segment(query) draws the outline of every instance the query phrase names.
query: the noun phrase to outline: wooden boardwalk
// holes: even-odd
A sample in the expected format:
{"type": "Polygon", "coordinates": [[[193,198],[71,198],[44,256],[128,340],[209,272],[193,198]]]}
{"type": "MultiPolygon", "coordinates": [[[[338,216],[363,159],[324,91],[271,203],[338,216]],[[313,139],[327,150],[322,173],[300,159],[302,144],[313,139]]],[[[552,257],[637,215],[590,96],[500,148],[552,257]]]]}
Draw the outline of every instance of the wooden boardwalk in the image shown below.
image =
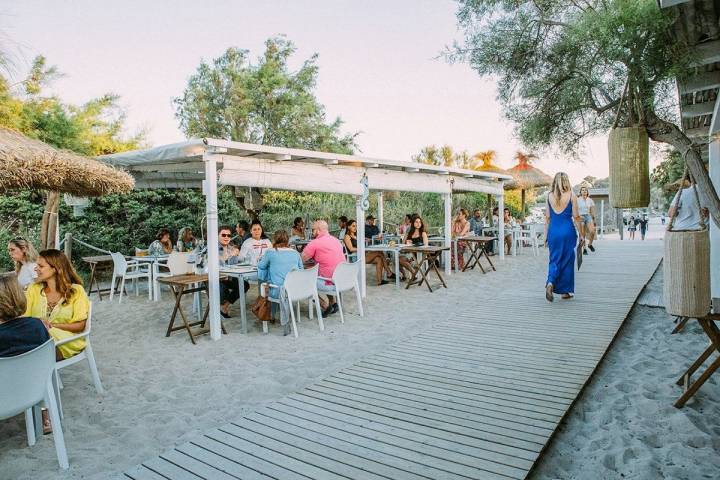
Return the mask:
{"type": "Polygon", "coordinates": [[[483,290],[480,272],[464,273],[478,277],[478,296],[448,305],[449,320],[362,361],[307,388],[167,452],[124,473],[134,480],[317,479],[524,479],[601,360],[642,289],[655,270],[662,255],[662,243],[657,240],[643,244],[608,240],[602,243],[602,255],[586,262],[575,280],[581,294],[575,300],[547,303],[536,281],[542,263],[534,260],[529,282],[518,279],[501,292],[483,290]]]}

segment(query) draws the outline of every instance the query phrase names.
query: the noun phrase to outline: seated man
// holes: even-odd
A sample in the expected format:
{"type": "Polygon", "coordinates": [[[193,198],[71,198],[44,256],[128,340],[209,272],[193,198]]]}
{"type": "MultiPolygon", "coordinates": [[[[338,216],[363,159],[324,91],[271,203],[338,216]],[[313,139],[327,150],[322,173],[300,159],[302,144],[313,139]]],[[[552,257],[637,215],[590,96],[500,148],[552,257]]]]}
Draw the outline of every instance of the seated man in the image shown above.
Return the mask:
{"type": "Polygon", "coordinates": [[[473,234],[478,235],[482,235],[483,220],[481,211],[478,209],[473,210],[473,215],[470,219],[470,230],[473,234]]]}
{"type": "MultiPolygon", "coordinates": [[[[305,248],[302,253],[302,259],[304,263],[312,260],[319,265],[319,271],[318,276],[331,279],[337,265],[345,261],[342,245],[338,239],[330,235],[328,231],[328,223],[322,220],[316,220],[313,225],[312,231],[314,239],[305,248]]],[[[336,313],[339,309],[337,304],[332,296],[328,294],[328,299],[327,304],[321,296],[320,299],[323,317],[336,313]]],[[[334,293],[334,287],[331,282],[322,279],[318,279],[317,286],[318,292],[329,293],[334,293]]]]}
{"type": "Polygon", "coordinates": [[[366,218],[365,230],[364,235],[365,233],[365,238],[370,240],[374,237],[379,236],[380,232],[379,228],[375,224],[375,219],[372,215],[368,215],[366,218]]]}
{"type": "Polygon", "coordinates": [[[338,226],[340,230],[338,234],[338,239],[342,242],[346,234],[346,231],[348,220],[347,216],[343,215],[339,217],[338,218],[338,226]]]}

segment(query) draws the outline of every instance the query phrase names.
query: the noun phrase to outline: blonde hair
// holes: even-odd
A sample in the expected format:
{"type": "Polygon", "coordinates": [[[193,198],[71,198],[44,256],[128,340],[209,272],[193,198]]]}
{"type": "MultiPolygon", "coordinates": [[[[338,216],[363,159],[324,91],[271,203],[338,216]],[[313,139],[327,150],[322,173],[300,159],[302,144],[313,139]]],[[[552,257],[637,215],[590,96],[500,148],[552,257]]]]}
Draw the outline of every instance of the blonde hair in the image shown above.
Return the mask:
{"type": "Polygon", "coordinates": [[[552,182],[551,191],[555,194],[556,200],[560,199],[563,193],[571,190],[571,186],[568,175],[564,172],[557,172],[552,182]]]}
{"type": "Polygon", "coordinates": [[[20,316],[26,311],[26,298],[22,289],[17,280],[17,275],[13,273],[0,274],[0,320],[6,321],[11,320],[20,316]]]}
{"type": "Polygon", "coordinates": [[[38,256],[38,254],[31,242],[21,237],[17,237],[10,240],[7,244],[13,244],[17,248],[24,252],[23,261],[17,261],[15,263],[15,269],[16,273],[19,273],[23,265],[23,262],[35,262],[38,256]]]}
{"type": "MultiPolygon", "coordinates": [[[[74,293],[73,284],[82,285],[82,280],[79,276],[70,262],[63,252],[55,249],[49,249],[40,252],[39,257],[42,257],[55,271],[55,278],[57,290],[65,301],[69,300],[74,293]]],[[[46,283],[42,282],[44,287],[48,287],[46,283]]]]}

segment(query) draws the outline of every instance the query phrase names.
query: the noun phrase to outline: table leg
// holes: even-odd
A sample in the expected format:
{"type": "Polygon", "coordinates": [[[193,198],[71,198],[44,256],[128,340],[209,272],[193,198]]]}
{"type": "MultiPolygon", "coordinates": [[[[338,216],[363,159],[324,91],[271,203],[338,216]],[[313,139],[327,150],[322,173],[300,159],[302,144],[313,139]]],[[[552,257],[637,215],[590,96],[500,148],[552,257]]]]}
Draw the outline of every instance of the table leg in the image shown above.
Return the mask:
{"type": "Polygon", "coordinates": [[[720,366],[720,357],[718,357],[703,373],[695,382],[687,388],[687,389],[675,403],[674,406],[678,408],[682,408],[686,402],[690,399],[705,382],[720,366]]]}
{"type": "Polygon", "coordinates": [[[166,333],[166,337],[169,337],[171,333],[174,329],[174,323],[178,312],[180,308],[180,304],[182,296],[182,292],[185,288],[181,286],[177,287],[171,286],[171,290],[175,298],[175,304],[168,328],[166,333]]]}
{"type": "Polygon", "coordinates": [[[674,334],[678,333],[683,330],[687,322],[689,321],[690,317],[680,317],[680,316],[676,318],[677,324],[676,326],[670,334],[674,334]]]}
{"type": "Polygon", "coordinates": [[[241,319],[241,332],[244,334],[248,333],[247,322],[246,302],[246,298],[244,286],[244,278],[240,275],[237,279],[239,290],[240,311],[241,319]]]}
{"type": "Polygon", "coordinates": [[[496,269],[487,252],[485,248],[485,244],[483,244],[482,251],[482,253],[489,263],[489,264],[493,271],[496,271],[496,269]]]}
{"type": "Polygon", "coordinates": [[[435,272],[440,281],[444,288],[447,288],[447,286],[435,263],[435,257],[433,254],[433,258],[431,263],[431,267],[435,272]]]}
{"type": "Polygon", "coordinates": [[[399,256],[400,254],[398,250],[394,250],[396,251],[393,251],[394,255],[395,271],[395,279],[396,287],[400,289],[400,276],[401,278],[400,267],[399,256]]]}
{"type": "Polygon", "coordinates": [[[90,287],[90,292],[88,293],[88,297],[92,292],[93,284],[94,281],[97,288],[97,292],[99,297],[99,301],[102,301],[102,295],[100,286],[98,281],[96,277],[95,278],[96,268],[97,264],[93,262],[93,263],[90,264],[91,271],[90,269],[90,279],[89,283],[90,287]]]}

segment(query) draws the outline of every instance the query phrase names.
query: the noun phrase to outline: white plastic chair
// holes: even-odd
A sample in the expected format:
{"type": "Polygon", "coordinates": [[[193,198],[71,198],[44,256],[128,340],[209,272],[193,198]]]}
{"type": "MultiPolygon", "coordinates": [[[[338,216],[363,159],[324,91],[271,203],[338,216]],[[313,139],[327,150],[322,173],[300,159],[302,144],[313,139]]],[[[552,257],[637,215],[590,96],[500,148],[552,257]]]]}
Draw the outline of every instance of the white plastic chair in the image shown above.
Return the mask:
{"type": "MultiPolygon", "coordinates": [[[[345,262],[336,266],[332,279],[329,279],[334,285],[340,313],[341,323],[344,323],[344,317],[341,294],[346,291],[355,290],[357,304],[360,316],[364,316],[359,284],[358,277],[359,279],[360,264],[356,262],[351,263],[345,262]]],[[[322,279],[325,277],[317,277],[322,279]]]]}
{"type": "Polygon", "coordinates": [[[174,251],[168,255],[166,264],[162,264],[157,261],[153,262],[152,266],[153,272],[153,286],[154,300],[159,301],[161,297],[161,286],[157,280],[160,278],[191,273],[194,271],[194,263],[187,263],[192,252],[178,252],[174,251]],[[160,268],[164,269],[161,272],[160,268]]]}
{"type": "Polygon", "coordinates": [[[47,407],[51,422],[58,461],[62,469],[69,469],[69,464],[63,434],[59,409],[53,385],[53,379],[55,364],[55,345],[52,338],[42,345],[28,352],[14,357],[0,358],[0,419],[10,418],[25,411],[26,428],[28,437],[28,444],[32,446],[36,443],[35,424],[32,409],[42,402],[47,407]]]}
{"type": "Polygon", "coordinates": [[[121,279],[119,298],[119,303],[121,303],[126,279],[131,279],[135,283],[136,297],[139,293],[137,279],[147,278],[148,284],[148,298],[152,300],[152,274],[150,268],[140,264],[137,260],[129,261],[120,253],[116,252],[111,254],[114,265],[111,287],[110,300],[113,301],[115,286],[118,278],[121,279]]]}
{"type": "Polygon", "coordinates": [[[312,320],[313,301],[316,310],[320,330],[324,332],[324,326],[317,289],[318,269],[318,264],[312,268],[303,270],[295,270],[288,273],[286,277],[284,286],[287,297],[294,336],[298,338],[297,326],[293,304],[298,301],[297,310],[297,319],[299,322],[300,316],[300,301],[310,299],[309,310],[309,315],[312,320]]]}
{"type": "Polygon", "coordinates": [[[538,238],[534,224],[529,224],[527,229],[521,229],[517,232],[516,241],[518,247],[531,246],[533,251],[534,256],[539,256],[539,249],[538,238]]]}
{"type": "Polygon", "coordinates": [[[91,301],[86,322],[85,328],[83,332],[55,343],[56,347],[80,339],[85,339],[86,345],[85,349],[79,353],[67,359],[56,362],[55,367],[56,374],[58,374],[58,385],[63,386],[58,373],[60,369],[64,368],[77,363],[83,360],[87,360],[96,390],[98,394],[103,394],[104,392],[95,360],[90,341],[90,337],[92,314],[93,307],[91,301]]]}

